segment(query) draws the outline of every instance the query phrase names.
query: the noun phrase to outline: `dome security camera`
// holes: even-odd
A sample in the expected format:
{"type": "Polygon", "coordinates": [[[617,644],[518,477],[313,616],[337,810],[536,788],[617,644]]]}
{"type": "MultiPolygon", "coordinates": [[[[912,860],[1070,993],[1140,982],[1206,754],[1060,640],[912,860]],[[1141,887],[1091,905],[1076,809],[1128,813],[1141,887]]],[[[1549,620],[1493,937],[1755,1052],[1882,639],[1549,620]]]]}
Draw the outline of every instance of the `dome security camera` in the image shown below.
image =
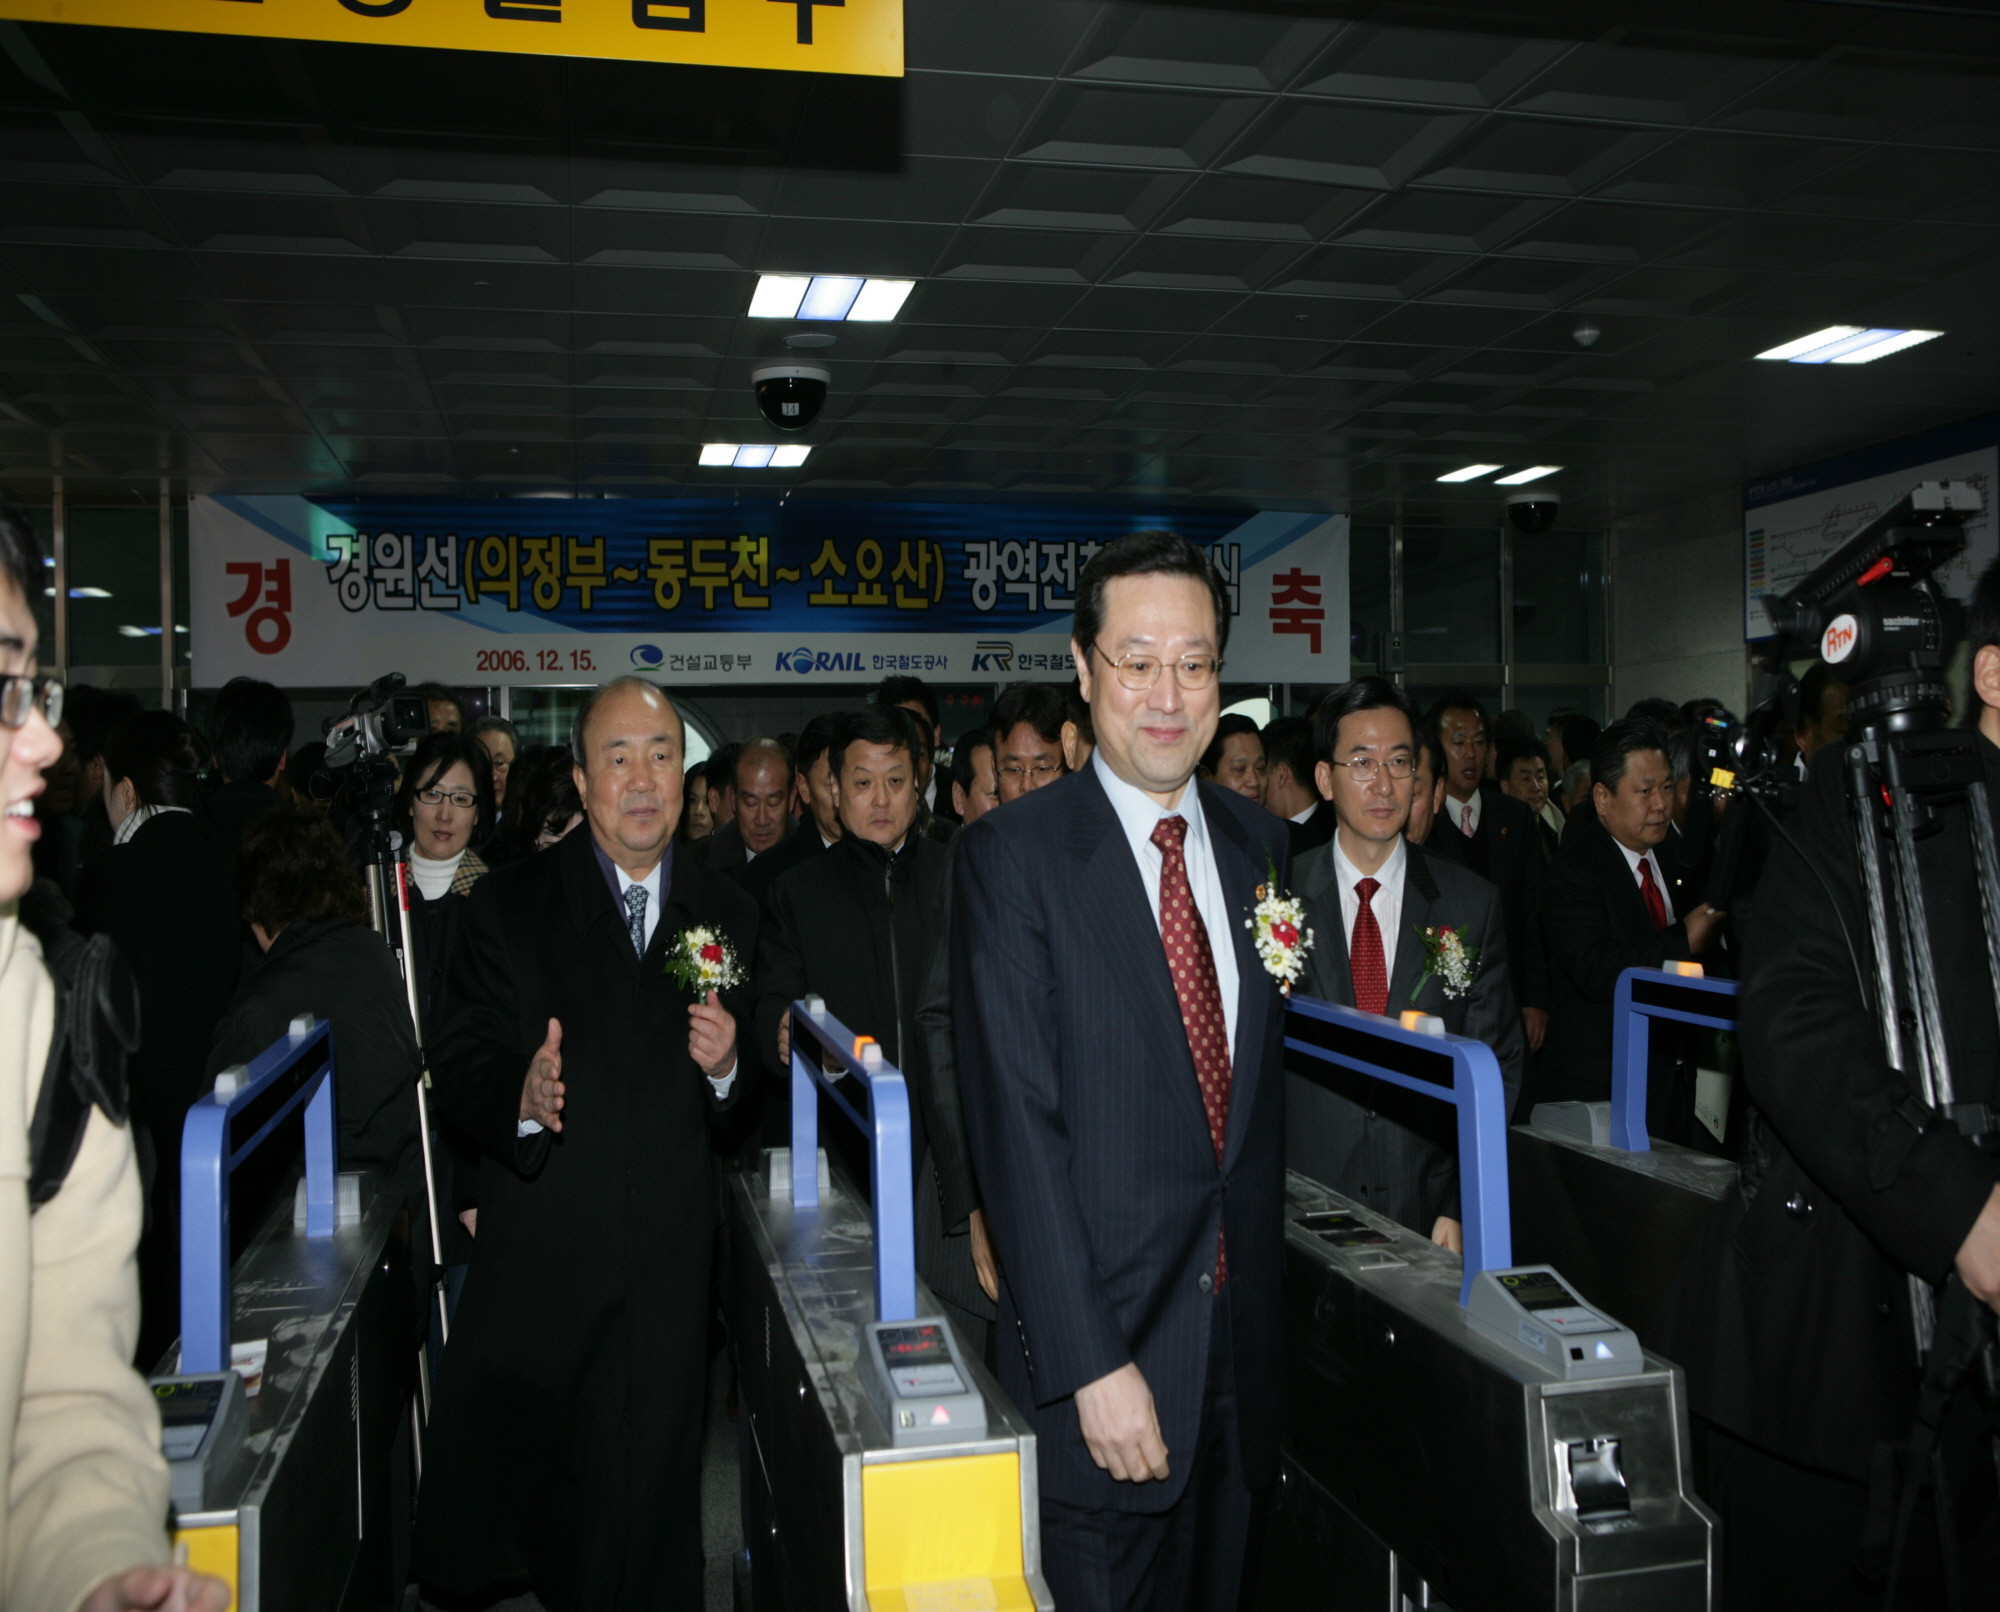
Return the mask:
{"type": "Polygon", "coordinates": [[[1505,500],[1507,516],[1516,529],[1525,535],[1534,536],[1550,530],[1555,525],[1560,503],[1560,493],[1553,488],[1533,488],[1510,493],[1505,500]]]}
{"type": "Polygon", "coordinates": [[[831,380],[830,372],[821,368],[797,365],[774,365],[757,368],[752,375],[753,391],[760,411],[766,420],[779,431],[796,432],[810,427],[819,416],[827,397],[831,380]]]}
{"type": "Polygon", "coordinates": [[[1587,351],[1595,346],[1602,334],[1601,329],[1588,317],[1579,322],[1572,333],[1572,338],[1577,346],[1587,351]]]}

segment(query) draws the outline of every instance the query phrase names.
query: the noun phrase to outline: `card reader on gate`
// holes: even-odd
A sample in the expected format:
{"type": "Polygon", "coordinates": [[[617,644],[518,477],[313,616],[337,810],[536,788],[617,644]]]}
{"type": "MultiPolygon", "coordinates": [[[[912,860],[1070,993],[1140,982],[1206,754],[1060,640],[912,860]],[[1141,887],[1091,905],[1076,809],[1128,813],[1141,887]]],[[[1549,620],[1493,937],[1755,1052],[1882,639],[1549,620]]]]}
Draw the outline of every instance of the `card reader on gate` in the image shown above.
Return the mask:
{"type": "Polygon", "coordinates": [[[872,1401],[890,1431],[894,1448],[924,1446],[984,1438],[988,1432],[986,1403],[960,1358],[956,1340],[943,1317],[866,1324],[863,1342],[866,1361],[861,1371],[872,1401]]]}
{"type": "Polygon", "coordinates": [[[217,1485],[241,1447],[249,1415],[241,1377],[233,1369],[218,1373],[153,1378],[150,1383],[162,1420],[161,1448],[169,1466],[172,1501],[177,1511],[184,1514],[204,1510],[213,1500],[217,1485]]]}
{"type": "Polygon", "coordinates": [[[1585,1304],[1550,1266],[1540,1265],[1481,1272],[1475,1277],[1466,1310],[1475,1327],[1516,1353],[1568,1380],[1616,1377],[1644,1370],[1643,1350],[1636,1333],[1585,1304]]]}

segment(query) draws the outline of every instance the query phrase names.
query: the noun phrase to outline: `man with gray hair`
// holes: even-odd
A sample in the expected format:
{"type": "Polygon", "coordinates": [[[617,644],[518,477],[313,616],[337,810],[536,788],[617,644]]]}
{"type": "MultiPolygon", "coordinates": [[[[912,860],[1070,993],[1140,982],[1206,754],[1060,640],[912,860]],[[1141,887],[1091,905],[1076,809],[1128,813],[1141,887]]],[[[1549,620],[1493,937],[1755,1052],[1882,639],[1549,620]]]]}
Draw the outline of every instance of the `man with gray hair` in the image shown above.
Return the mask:
{"type": "Polygon", "coordinates": [[[706,1377],[709,1271],[717,1214],[707,1119],[739,1096],[738,1027],[753,1011],[746,972],[756,952],[757,906],[733,882],[672,841],[682,810],[684,726],[669,699],[646,681],[625,677],[593,692],[576,714],[570,741],[588,829],[481,879],[469,900],[431,1061],[439,1115],[484,1156],[477,1241],[439,1382],[416,1532],[414,1576],[451,1604],[516,1586],[531,1589],[550,1612],[701,1605],[700,1446],[706,1377]],[[700,996],[676,983],[669,966],[698,927],[736,955],[744,983],[700,996]]]}

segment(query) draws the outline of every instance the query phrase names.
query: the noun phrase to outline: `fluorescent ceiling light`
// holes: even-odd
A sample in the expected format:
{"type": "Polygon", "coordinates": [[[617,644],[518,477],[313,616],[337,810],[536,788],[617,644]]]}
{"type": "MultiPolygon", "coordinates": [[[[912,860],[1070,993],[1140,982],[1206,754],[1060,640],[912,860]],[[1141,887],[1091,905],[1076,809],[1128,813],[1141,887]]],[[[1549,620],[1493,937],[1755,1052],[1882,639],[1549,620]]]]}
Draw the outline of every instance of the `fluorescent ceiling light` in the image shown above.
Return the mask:
{"type": "Polygon", "coordinates": [[[893,320],[913,289],[915,281],[905,280],[869,278],[846,316],[850,322],[884,322],[893,320]]]}
{"type": "Polygon", "coordinates": [[[1866,363],[1935,338],[1942,333],[1937,331],[1881,327],[1843,326],[1830,327],[1758,354],[1757,359],[1807,364],[1840,363],[1866,363]]]}
{"type": "Polygon", "coordinates": [[[1512,486],[1531,482],[1560,471],[1564,467],[1552,465],[1530,467],[1496,479],[1495,485],[1512,486]]]}
{"type": "Polygon", "coordinates": [[[121,624],[117,630],[120,635],[130,638],[142,638],[161,635],[161,628],[157,626],[138,626],[127,624],[121,624]]]}
{"type": "Polygon", "coordinates": [[[814,276],[761,274],[749,310],[750,317],[828,321],[886,322],[894,319],[916,283],[907,279],[820,275],[814,276]]]}
{"type": "Polygon", "coordinates": [[[811,276],[781,275],[760,275],[749,311],[750,317],[787,318],[794,317],[810,283],[811,276]]]}
{"type": "Polygon", "coordinates": [[[703,466],[727,466],[733,464],[737,450],[737,444],[705,444],[700,451],[699,464],[703,466]]]}
{"type": "Polygon", "coordinates": [[[804,464],[811,450],[807,445],[731,444],[712,443],[702,446],[699,461],[700,465],[742,468],[795,468],[804,464]]]}
{"type": "Polygon", "coordinates": [[[800,319],[834,321],[845,319],[862,289],[863,281],[858,277],[816,276],[812,280],[799,306],[797,315],[800,319]]]}
{"type": "Polygon", "coordinates": [[[1856,348],[1830,358],[1830,362],[1842,364],[1863,364],[1929,341],[1941,335],[1939,331],[1914,329],[1881,333],[1884,338],[1864,347],[1856,348]]]}
{"type": "Polygon", "coordinates": [[[733,465],[738,468],[767,468],[770,464],[774,449],[769,445],[740,445],[733,458],[733,465]]]}
{"type": "Polygon", "coordinates": [[[1472,464],[1440,476],[1436,480],[1441,483],[1460,483],[1478,479],[1502,467],[1494,464],[1472,464]]]}
{"type": "Polygon", "coordinates": [[[771,468],[795,468],[804,464],[811,450],[807,445],[781,445],[774,449],[770,462],[771,468]]]}
{"type": "Polygon", "coordinates": [[[86,587],[73,587],[68,590],[70,599],[108,599],[113,596],[109,591],[99,587],[84,586],[86,587]]]}

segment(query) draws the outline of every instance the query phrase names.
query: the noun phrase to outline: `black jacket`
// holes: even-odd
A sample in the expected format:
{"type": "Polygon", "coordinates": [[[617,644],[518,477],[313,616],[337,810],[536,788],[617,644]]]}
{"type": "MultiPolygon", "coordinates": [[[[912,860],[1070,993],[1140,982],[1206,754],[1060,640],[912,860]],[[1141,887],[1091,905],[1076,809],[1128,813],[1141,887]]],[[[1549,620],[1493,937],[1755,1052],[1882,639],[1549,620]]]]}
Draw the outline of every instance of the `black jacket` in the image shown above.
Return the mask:
{"type": "Polygon", "coordinates": [[[1284,823],[1235,792],[1196,781],[1185,802],[1203,814],[1232,921],[1239,985],[1225,1149],[1218,1163],[1155,912],[1129,842],[1094,767],[1086,767],[977,820],[958,840],[951,921],[953,1016],[971,1154],[1003,1274],[996,1335],[998,1379],[1038,1433],[1041,1493],[1069,1505],[1157,1513],[1183,1495],[1209,1398],[1214,1297],[1204,1286],[1225,1231],[1240,1469],[1252,1489],[1274,1480],[1280,1428],[1284,1165],[1283,1000],[1243,925],[1272,869],[1282,886],[1290,858],[1284,823]],[[1166,1447],[1178,1453],[1164,1482],[1116,1482],[1094,1463],[1080,1431],[1075,1390],[1133,1362],[1150,1385],[1166,1447]]]}
{"type": "MultiPolygon", "coordinates": [[[[2000,1175],[2000,1166],[1945,1121],[1922,1124],[1914,1081],[1889,1068],[1871,1005],[1873,967],[1839,747],[1828,747],[1789,826],[1795,844],[1775,839],[1747,933],[1739,1018],[1744,1077],[1755,1109],[1738,1183],[1690,1260],[1662,1331],[1661,1350],[1686,1368],[1693,1409],[1736,1435],[1797,1462],[1865,1482],[1877,1444],[1908,1439],[1916,1384],[1907,1274],[1940,1282],[2000,1175]],[[1870,978],[1857,979],[1842,924],[1870,978]]],[[[1943,809],[1943,831],[1918,842],[1948,1052],[1959,1102],[2000,1102],[2000,1039],[1963,806],[1943,809]]],[[[2000,799],[2000,749],[1978,740],[1988,788],[2000,799]]]]}
{"type": "Polygon", "coordinates": [[[738,822],[733,817],[729,822],[692,846],[692,850],[699,859],[740,886],[750,865],[738,822]]]}
{"type": "Polygon", "coordinates": [[[674,845],[656,929],[644,957],[634,955],[626,922],[586,823],[554,847],[487,874],[471,893],[430,1053],[436,1110],[482,1153],[478,1236],[439,1380],[414,1543],[414,1576],[437,1589],[468,1596],[502,1578],[526,1577],[550,1612],[701,1604],[700,1448],[707,1359],[709,1274],[719,1205],[708,1138],[709,1118],[743,1092],[755,1068],[748,986],[723,994],[738,1023],[738,1070],[728,1097],[719,1100],[688,1052],[690,995],[665,974],[667,952],[690,926],[720,928],[746,969],[756,954],[757,911],[747,895],[681,845],[674,845]],[[565,1097],[562,1132],[517,1136],[522,1082],[552,1018],[561,1023],[565,1097]]]}
{"type": "Polygon", "coordinates": [[[281,804],[281,797],[271,785],[251,780],[238,780],[223,784],[208,800],[208,814],[213,830],[232,858],[240,844],[244,832],[251,823],[281,804]]]}
{"type": "MultiPolygon", "coordinates": [[[[1455,1108],[1314,1062],[1311,1076],[1291,1072],[1287,1078],[1287,1165],[1427,1236],[1440,1215],[1461,1218],[1455,1108]]],[[[1521,1086],[1526,1041],[1511,985],[1505,932],[1494,887],[1462,868],[1428,855],[1424,847],[1408,844],[1398,936],[1383,936],[1390,967],[1388,1015],[1414,1008],[1441,1018],[1449,1032],[1482,1040],[1493,1049],[1502,1069],[1509,1113],[1521,1086]],[[1476,953],[1476,971],[1468,993],[1451,1000],[1436,975],[1427,977],[1421,930],[1431,925],[1454,927],[1476,953]]],[[[1294,869],[1294,887],[1305,904],[1314,939],[1301,988],[1305,993],[1346,1007],[1356,1006],[1333,846],[1309,853],[1294,869]]]]}
{"type": "Polygon", "coordinates": [[[759,856],[742,869],[742,887],[761,905],[767,900],[771,889],[778,878],[792,868],[821,855],[828,849],[815,821],[809,814],[772,850],[759,856]]]}
{"type": "MultiPolygon", "coordinates": [[[[1614,993],[1620,973],[1629,968],[1659,968],[1664,962],[1692,957],[1684,922],[1656,929],[1621,847],[1596,817],[1571,819],[1557,859],[1547,873],[1541,901],[1542,934],[1551,972],[1550,1029],[1523,1105],[1522,1118],[1536,1102],[1567,1100],[1602,1101],[1610,1096],[1614,993]]],[[[1686,874],[1662,863],[1663,895],[1670,915],[1684,915],[1699,899],[1686,874]]]]}
{"type": "Polygon", "coordinates": [[[1331,802],[1321,800],[1310,817],[1302,823],[1286,822],[1286,830],[1291,855],[1296,861],[1309,851],[1319,848],[1330,841],[1337,827],[1337,815],[1331,802]]]}
{"type": "Polygon", "coordinates": [[[1490,781],[1480,783],[1481,806],[1477,831],[1469,840],[1458,826],[1458,805],[1448,795],[1425,844],[1432,854],[1464,866],[1497,889],[1513,972],[1514,993],[1519,1007],[1551,1008],[1552,1004],[1549,964],[1541,949],[1536,920],[1547,863],[1535,813],[1524,803],[1510,797],[1490,781]]]}

